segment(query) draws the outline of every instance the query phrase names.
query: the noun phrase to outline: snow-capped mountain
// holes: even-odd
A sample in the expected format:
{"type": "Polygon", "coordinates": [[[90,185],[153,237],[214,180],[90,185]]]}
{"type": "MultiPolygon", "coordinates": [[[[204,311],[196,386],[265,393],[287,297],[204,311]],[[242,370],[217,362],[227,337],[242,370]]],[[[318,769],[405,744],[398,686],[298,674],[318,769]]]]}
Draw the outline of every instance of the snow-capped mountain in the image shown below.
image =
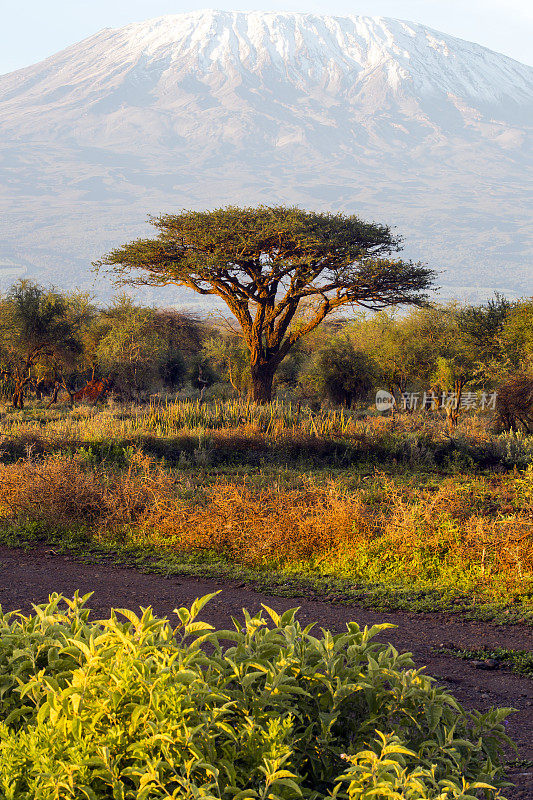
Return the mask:
{"type": "MultiPolygon", "coordinates": [[[[404,235],[406,254],[445,271],[440,281],[445,294],[478,298],[499,290],[511,296],[531,294],[533,271],[528,256],[531,243],[531,122],[533,118],[533,69],[487,49],[409,22],[382,18],[314,16],[310,14],[206,11],[164,17],[114,30],[107,29],[35,65],[0,77],[0,277],[6,283],[23,274],[62,286],[93,286],[90,262],[110,248],[148,232],[145,216],[189,207],[209,208],[225,204],[288,203],[321,210],[339,210],[393,225],[404,235]]],[[[108,286],[99,278],[95,289],[103,294],[108,286]]]]}

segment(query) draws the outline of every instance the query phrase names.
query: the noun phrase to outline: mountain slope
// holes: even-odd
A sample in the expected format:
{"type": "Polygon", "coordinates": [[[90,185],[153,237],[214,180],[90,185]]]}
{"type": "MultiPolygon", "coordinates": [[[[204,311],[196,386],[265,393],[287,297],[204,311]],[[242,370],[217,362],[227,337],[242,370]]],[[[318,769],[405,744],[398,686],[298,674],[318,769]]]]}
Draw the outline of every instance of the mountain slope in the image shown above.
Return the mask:
{"type": "Polygon", "coordinates": [[[411,23],[381,18],[206,11],[165,17],[115,30],[107,29],[35,65],[0,78],[0,276],[10,280],[17,271],[63,285],[92,285],[89,262],[107,249],[145,232],[146,214],[188,207],[204,208],[229,203],[293,203],[309,208],[341,210],[396,225],[405,238],[407,254],[445,270],[441,282],[446,293],[480,297],[498,289],[513,296],[531,292],[528,173],[531,169],[531,124],[533,105],[533,69],[484,48],[411,23]]]}

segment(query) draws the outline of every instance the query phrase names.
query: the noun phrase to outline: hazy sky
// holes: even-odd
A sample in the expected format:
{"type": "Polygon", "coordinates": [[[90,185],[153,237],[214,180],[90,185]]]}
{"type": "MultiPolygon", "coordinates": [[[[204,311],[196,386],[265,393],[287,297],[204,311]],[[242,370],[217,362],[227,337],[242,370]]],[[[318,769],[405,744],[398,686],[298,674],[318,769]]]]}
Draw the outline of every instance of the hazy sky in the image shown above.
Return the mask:
{"type": "Polygon", "coordinates": [[[342,15],[350,14],[379,15],[411,20],[483,45],[533,65],[533,2],[529,0],[327,0],[243,0],[203,2],[192,0],[28,0],[21,4],[7,0],[0,0],[0,74],[31,64],[106,27],[119,27],[131,22],[168,14],[207,8],[238,10],[298,11],[342,15]]]}

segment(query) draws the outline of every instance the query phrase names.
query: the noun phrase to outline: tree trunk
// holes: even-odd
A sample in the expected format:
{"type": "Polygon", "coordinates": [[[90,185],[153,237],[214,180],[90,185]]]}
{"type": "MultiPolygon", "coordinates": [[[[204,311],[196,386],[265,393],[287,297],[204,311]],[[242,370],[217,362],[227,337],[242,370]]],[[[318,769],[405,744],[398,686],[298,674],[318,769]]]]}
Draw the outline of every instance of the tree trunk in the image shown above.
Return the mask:
{"type": "Polygon", "coordinates": [[[251,365],[251,398],[253,402],[260,403],[267,403],[272,401],[272,390],[275,368],[267,364],[258,364],[256,365],[251,365]]]}
{"type": "Polygon", "coordinates": [[[24,395],[24,391],[25,381],[21,380],[16,380],[14,391],[12,397],[12,403],[14,408],[24,409],[24,401],[23,399],[24,395]]]}
{"type": "Polygon", "coordinates": [[[34,388],[37,400],[40,401],[42,400],[45,390],[45,385],[46,381],[43,379],[39,379],[35,384],[35,388],[34,388]]]}
{"type": "Polygon", "coordinates": [[[51,398],[46,408],[50,408],[53,404],[57,403],[59,391],[61,387],[61,385],[57,379],[54,383],[54,385],[51,398]]]}
{"type": "Polygon", "coordinates": [[[457,427],[460,409],[463,386],[463,381],[455,381],[454,386],[454,391],[455,403],[454,407],[447,407],[446,412],[448,420],[448,426],[451,434],[457,427]]]}
{"type": "Polygon", "coordinates": [[[14,408],[18,408],[23,409],[24,407],[23,394],[22,390],[16,390],[13,395],[12,400],[12,404],[14,408]]]}
{"type": "Polygon", "coordinates": [[[74,405],[74,399],[75,389],[72,389],[68,386],[66,381],[62,381],[62,388],[64,388],[68,395],[69,399],[69,404],[72,409],[74,405]]]}
{"type": "Polygon", "coordinates": [[[430,393],[435,397],[435,403],[434,410],[439,411],[442,406],[442,394],[439,385],[434,385],[430,387],[430,393]]]}

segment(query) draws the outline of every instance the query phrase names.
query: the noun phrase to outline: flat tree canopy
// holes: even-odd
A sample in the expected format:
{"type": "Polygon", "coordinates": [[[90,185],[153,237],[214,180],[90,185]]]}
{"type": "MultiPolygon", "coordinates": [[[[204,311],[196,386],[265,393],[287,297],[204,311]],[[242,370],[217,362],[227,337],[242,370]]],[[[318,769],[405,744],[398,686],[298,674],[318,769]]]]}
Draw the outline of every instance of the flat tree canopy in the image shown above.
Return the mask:
{"type": "Polygon", "coordinates": [[[422,265],[391,258],[401,247],[401,239],[392,235],[389,226],[365,222],[353,215],[308,212],[294,207],[273,207],[241,208],[230,206],[207,212],[186,211],[149,218],[159,233],[155,239],[141,239],[113,250],[96,263],[96,267],[109,266],[117,285],[186,286],[203,295],[215,295],[223,299],[238,321],[250,353],[253,401],[264,402],[271,399],[273,377],[278,366],[295,342],[318,326],[326,316],[344,306],[355,305],[376,309],[401,304],[423,304],[427,299],[424,293],[431,286],[434,273],[422,265]]]}

